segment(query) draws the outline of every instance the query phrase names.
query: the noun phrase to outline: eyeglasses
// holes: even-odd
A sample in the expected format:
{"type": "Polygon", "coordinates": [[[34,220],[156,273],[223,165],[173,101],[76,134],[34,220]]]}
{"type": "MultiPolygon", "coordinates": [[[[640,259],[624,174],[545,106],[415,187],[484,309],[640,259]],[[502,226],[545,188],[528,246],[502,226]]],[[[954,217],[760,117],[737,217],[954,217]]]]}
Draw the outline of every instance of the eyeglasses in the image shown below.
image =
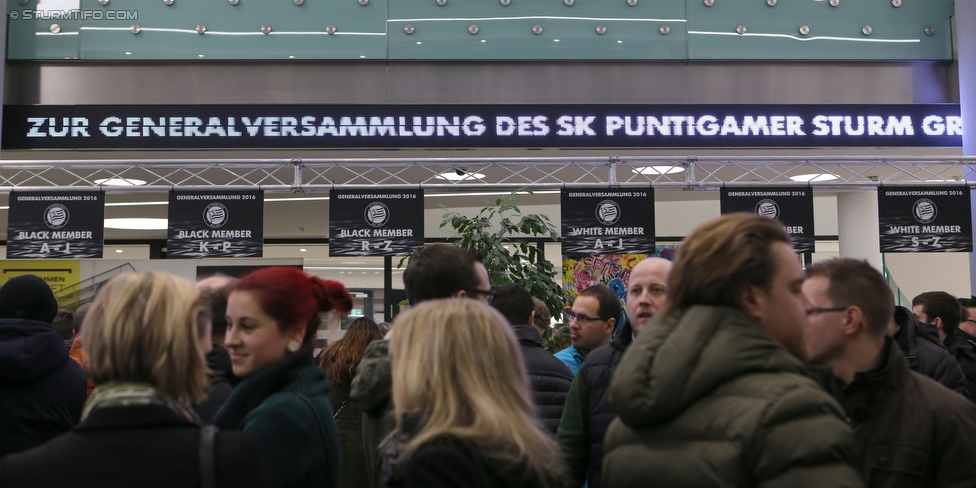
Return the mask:
{"type": "Polygon", "coordinates": [[[492,303],[496,295],[497,294],[495,290],[487,290],[473,289],[475,290],[470,290],[470,294],[474,295],[475,294],[484,295],[486,300],[488,304],[492,303]]]}
{"type": "Polygon", "coordinates": [[[570,310],[565,310],[564,313],[567,318],[571,321],[575,319],[581,322],[587,322],[604,321],[607,319],[590,317],[586,315],[580,314],[576,314],[570,310]]]}
{"type": "Polygon", "coordinates": [[[814,315],[822,313],[846,311],[850,307],[828,307],[830,308],[822,307],[818,307],[809,311],[807,315],[814,315]]]}

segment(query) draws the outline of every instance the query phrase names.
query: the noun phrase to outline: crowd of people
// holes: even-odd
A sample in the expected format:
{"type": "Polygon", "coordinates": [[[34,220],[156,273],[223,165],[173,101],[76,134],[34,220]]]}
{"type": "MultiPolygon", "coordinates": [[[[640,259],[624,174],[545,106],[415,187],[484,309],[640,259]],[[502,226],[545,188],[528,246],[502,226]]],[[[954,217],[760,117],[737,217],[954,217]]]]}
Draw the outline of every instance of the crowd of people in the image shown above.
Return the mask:
{"type": "Polygon", "coordinates": [[[802,268],[780,223],[757,215],[729,214],[698,227],[684,240],[674,262],[652,257],[637,263],[627,280],[625,303],[601,283],[582,290],[565,311],[571,345],[553,355],[543,348],[543,337],[550,336],[548,309],[518,284],[491,285],[480,257],[459,247],[433,243],[414,253],[403,275],[409,308],[391,326],[360,317],[315,359],[315,338],[324,312],[349,313],[353,299],[342,284],[283,267],[264,268],[240,278],[212,277],[195,283],[164,273],[130,273],[112,279],[89,306],[61,312],[47,283],[35,276],[18,276],[0,287],[0,486],[367,488],[672,487],[976,487],[976,466],[968,462],[976,444],[976,297],[958,298],[939,290],[919,294],[908,307],[897,307],[884,276],[864,261],[837,258],[802,268]]]}

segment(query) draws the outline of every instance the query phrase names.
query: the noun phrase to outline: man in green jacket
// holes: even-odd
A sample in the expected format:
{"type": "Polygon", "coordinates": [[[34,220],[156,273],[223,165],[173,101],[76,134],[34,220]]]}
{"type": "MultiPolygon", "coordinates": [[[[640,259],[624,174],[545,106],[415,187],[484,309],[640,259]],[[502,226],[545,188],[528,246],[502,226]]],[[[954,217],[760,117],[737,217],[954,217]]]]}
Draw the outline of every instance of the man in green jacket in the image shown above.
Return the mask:
{"type": "Polygon", "coordinates": [[[801,360],[805,353],[804,330],[812,307],[800,292],[805,276],[784,229],[777,221],[750,214],[728,214],[697,227],[682,244],[668,281],[668,298],[662,311],[644,328],[625,353],[610,383],[610,403],[618,417],[611,423],[604,441],[602,487],[665,486],[723,487],[734,486],[801,488],[824,487],[839,488],[864,486],[856,467],[853,435],[840,404],[824,390],[801,360]]]}

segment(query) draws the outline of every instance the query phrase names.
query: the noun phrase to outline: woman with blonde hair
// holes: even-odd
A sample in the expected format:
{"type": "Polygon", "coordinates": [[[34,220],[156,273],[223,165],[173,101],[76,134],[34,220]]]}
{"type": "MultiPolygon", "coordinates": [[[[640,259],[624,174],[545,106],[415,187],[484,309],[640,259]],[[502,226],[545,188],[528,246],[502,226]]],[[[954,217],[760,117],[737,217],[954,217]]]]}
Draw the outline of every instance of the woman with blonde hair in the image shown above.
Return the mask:
{"type": "Polygon", "coordinates": [[[395,465],[389,468],[388,486],[426,487],[541,487],[546,488],[562,486],[565,469],[558,447],[542,427],[531,402],[526,372],[517,341],[501,315],[487,305],[467,298],[425,301],[398,317],[390,342],[393,382],[393,398],[397,429],[384,442],[385,466],[392,466],[391,454],[395,456],[395,465]]]}
{"type": "Polygon", "coordinates": [[[219,433],[204,427],[190,406],[205,397],[206,367],[203,350],[209,337],[209,314],[193,282],[165,273],[129,273],[113,278],[102,288],[84,321],[85,348],[92,378],[99,385],[86,404],[78,427],[34,450],[4,458],[0,465],[0,480],[5,486],[70,487],[261,487],[267,485],[263,457],[256,439],[240,433],[219,433]]]}

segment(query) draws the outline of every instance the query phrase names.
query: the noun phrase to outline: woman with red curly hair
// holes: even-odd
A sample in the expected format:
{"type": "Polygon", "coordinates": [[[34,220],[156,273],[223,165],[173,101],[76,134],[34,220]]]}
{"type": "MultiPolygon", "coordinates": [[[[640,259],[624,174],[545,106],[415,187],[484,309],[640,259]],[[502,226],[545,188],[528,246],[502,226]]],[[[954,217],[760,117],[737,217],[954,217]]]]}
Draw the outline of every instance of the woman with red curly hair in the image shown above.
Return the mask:
{"type": "Polygon", "coordinates": [[[363,436],[362,410],[349,402],[352,379],[367,347],[371,342],[384,338],[380,328],[373,320],[364,317],[354,320],[349,326],[343,338],[329,345],[320,357],[320,364],[333,386],[328,396],[336,411],[335,417],[342,453],[341,488],[357,488],[369,486],[370,482],[367,473],[369,469],[368,458],[365,451],[363,436]]]}
{"type": "Polygon", "coordinates": [[[331,386],[323,372],[313,361],[313,341],[321,321],[319,313],[335,310],[344,314],[351,310],[352,298],[341,283],[312,276],[295,268],[271,267],[252,272],[228,288],[226,346],[230,354],[234,374],[243,379],[215,417],[215,424],[222,429],[240,430],[255,436],[264,449],[273,486],[279,488],[338,487],[340,453],[336,426],[328,396],[331,386]]]}

